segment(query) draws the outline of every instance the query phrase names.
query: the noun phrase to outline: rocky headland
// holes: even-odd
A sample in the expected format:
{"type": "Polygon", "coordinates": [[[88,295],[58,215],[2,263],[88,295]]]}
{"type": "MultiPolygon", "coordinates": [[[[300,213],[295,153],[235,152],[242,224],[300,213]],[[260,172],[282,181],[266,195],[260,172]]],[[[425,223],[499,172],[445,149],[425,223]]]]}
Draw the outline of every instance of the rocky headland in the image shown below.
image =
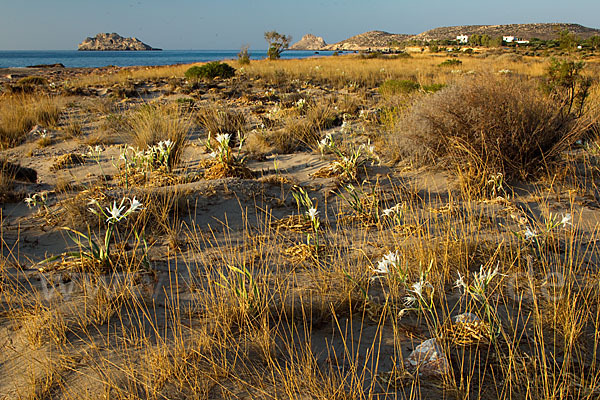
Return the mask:
{"type": "Polygon", "coordinates": [[[93,37],[89,37],[77,46],[79,51],[156,51],[162,49],[154,48],[142,42],[138,39],[134,37],[132,38],[125,38],[116,33],[100,33],[93,37]]]}

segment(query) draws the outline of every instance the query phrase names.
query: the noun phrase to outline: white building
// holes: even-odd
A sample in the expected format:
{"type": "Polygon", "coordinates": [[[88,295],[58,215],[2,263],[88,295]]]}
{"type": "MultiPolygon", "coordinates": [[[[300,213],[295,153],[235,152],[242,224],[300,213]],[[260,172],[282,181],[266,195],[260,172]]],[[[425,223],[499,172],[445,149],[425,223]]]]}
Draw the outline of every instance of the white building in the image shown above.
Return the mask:
{"type": "Polygon", "coordinates": [[[458,35],[460,36],[456,36],[456,40],[461,44],[465,44],[468,43],[468,36],[466,35],[458,35]]]}
{"type": "Polygon", "coordinates": [[[503,35],[502,40],[507,43],[513,43],[511,42],[515,41],[515,37],[513,36],[504,36],[503,35]]]}

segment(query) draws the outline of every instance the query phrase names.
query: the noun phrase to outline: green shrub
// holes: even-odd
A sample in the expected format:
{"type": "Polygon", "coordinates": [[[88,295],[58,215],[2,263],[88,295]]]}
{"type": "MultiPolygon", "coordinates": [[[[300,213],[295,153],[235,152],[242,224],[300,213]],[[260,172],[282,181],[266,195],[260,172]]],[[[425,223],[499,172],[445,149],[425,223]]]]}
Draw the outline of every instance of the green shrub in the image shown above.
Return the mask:
{"type": "Polygon", "coordinates": [[[435,84],[426,85],[422,85],[421,87],[425,92],[434,93],[446,87],[448,85],[439,83],[433,83],[435,84]]]}
{"type": "Polygon", "coordinates": [[[379,88],[379,92],[383,95],[390,95],[407,94],[416,91],[420,89],[420,84],[411,80],[399,80],[391,79],[385,81],[379,88]]]}
{"type": "Polygon", "coordinates": [[[185,73],[185,77],[189,79],[213,79],[217,77],[224,78],[232,78],[235,74],[235,69],[227,64],[216,61],[214,62],[210,62],[201,66],[194,66],[188,69],[185,73]]]}
{"type": "Polygon", "coordinates": [[[462,61],[461,61],[457,59],[448,59],[446,60],[440,64],[439,65],[440,67],[444,67],[457,66],[462,64],[462,61]]]}

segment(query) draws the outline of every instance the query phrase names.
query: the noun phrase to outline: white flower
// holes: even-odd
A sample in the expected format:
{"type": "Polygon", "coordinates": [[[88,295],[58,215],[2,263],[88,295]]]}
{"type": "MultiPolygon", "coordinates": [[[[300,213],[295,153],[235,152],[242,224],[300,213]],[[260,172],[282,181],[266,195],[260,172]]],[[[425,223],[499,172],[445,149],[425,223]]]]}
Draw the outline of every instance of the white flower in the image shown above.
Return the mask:
{"type": "Polygon", "coordinates": [[[383,216],[387,217],[392,216],[401,212],[401,208],[402,206],[401,204],[397,204],[391,208],[385,209],[382,212],[383,216]]]}
{"type": "Polygon", "coordinates": [[[310,218],[310,219],[314,221],[317,217],[319,213],[320,212],[315,209],[317,208],[310,208],[306,213],[310,218]]]}
{"type": "Polygon", "coordinates": [[[412,287],[412,292],[416,294],[417,296],[422,297],[422,292],[425,285],[426,284],[422,281],[418,281],[420,282],[415,282],[412,287]]]}
{"type": "Polygon", "coordinates": [[[123,215],[122,213],[125,208],[123,204],[125,199],[123,199],[120,204],[118,208],[115,201],[114,200],[112,208],[106,207],[107,214],[107,218],[106,222],[109,223],[119,222],[123,215]]]}
{"type": "Polygon", "coordinates": [[[372,268],[373,272],[377,274],[388,274],[389,272],[389,262],[388,262],[384,260],[380,260],[379,262],[378,260],[377,268],[372,268]]]}
{"type": "Polygon", "coordinates": [[[527,227],[523,233],[525,240],[529,240],[537,236],[537,233],[529,227],[527,227]]]}
{"type": "Polygon", "coordinates": [[[229,143],[231,136],[230,134],[218,134],[215,139],[216,139],[217,142],[223,146],[229,143]]]}
{"type": "Polygon", "coordinates": [[[382,212],[383,216],[388,217],[395,213],[393,209],[391,208],[387,208],[389,209],[384,209],[382,212]]]}
{"type": "Polygon", "coordinates": [[[568,214],[564,214],[561,221],[560,220],[560,224],[564,227],[568,225],[572,225],[571,221],[572,219],[572,217],[570,213],[566,213],[568,214]]]}
{"type": "Polygon", "coordinates": [[[129,210],[127,211],[127,215],[128,214],[142,209],[142,203],[137,200],[135,196],[134,197],[134,198],[130,200],[131,202],[131,204],[129,210]]]}
{"type": "Polygon", "coordinates": [[[413,307],[417,301],[418,301],[416,297],[412,296],[407,296],[405,299],[404,303],[406,307],[413,307]]]}
{"type": "Polygon", "coordinates": [[[378,261],[376,268],[372,268],[373,272],[379,274],[388,274],[390,266],[396,266],[399,262],[399,254],[396,252],[389,252],[388,254],[384,255],[380,261],[378,261]]]}
{"type": "Polygon", "coordinates": [[[467,288],[467,285],[459,271],[458,274],[458,278],[455,283],[455,287],[464,290],[467,288]]]}
{"type": "Polygon", "coordinates": [[[24,199],[24,200],[28,207],[31,208],[35,205],[35,201],[32,197],[28,197],[24,199]]]}

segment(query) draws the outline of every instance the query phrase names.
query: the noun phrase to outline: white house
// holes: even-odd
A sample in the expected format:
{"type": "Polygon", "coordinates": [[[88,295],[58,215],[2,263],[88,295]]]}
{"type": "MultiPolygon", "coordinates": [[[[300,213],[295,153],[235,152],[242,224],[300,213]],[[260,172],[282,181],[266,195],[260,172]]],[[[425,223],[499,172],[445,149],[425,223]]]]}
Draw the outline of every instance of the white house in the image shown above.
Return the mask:
{"type": "Polygon", "coordinates": [[[468,36],[466,35],[458,35],[457,37],[456,35],[456,39],[460,44],[464,44],[468,43],[468,36]]]}
{"type": "Polygon", "coordinates": [[[507,43],[513,43],[511,42],[515,41],[515,37],[513,36],[504,36],[503,35],[502,40],[507,43]]]}

